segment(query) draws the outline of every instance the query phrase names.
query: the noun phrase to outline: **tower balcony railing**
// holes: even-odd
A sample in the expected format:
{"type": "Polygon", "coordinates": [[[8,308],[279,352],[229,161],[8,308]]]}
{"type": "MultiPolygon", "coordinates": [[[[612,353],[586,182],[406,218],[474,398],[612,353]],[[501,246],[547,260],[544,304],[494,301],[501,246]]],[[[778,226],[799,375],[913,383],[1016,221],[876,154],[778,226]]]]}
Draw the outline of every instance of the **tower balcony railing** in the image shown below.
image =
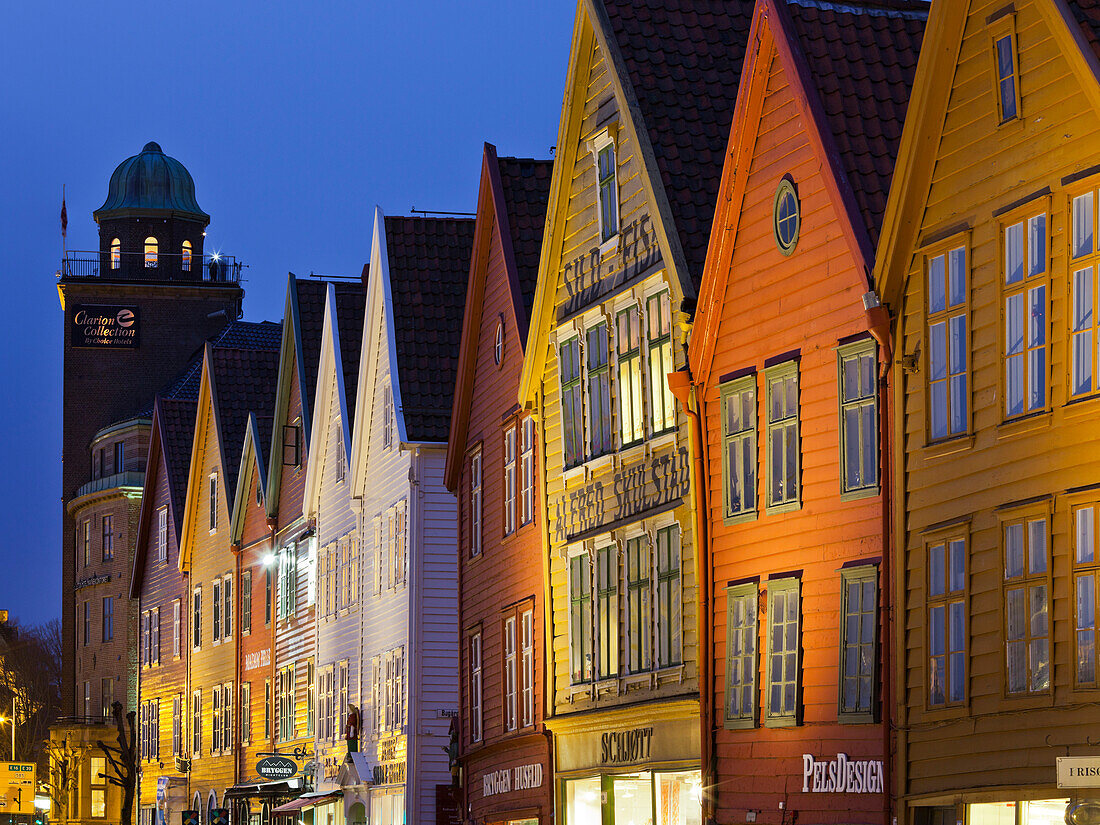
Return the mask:
{"type": "Polygon", "coordinates": [[[81,251],[66,251],[58,275],[58,280],[120,280],[217,282],[240,283],[242,267],[246,266],[234,256],[221,254],[185,255],[178,253],[144,253],[81,251]]]}

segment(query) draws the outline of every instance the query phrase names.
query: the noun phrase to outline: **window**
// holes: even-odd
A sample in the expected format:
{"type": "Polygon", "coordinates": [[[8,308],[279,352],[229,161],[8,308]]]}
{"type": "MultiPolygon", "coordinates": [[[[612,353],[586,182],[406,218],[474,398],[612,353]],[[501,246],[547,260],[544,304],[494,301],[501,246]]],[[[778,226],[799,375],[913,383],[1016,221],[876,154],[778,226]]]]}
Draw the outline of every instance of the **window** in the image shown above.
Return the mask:
{"type": "Polygon", "coordinates": [[[800,461],[799,448],[799,379],[797,362],[791,361],[769,369],[766,374],[767,433],[768,475],[768,508],[798,509],[800,489],[799,482],[800,461]]]}
{"type": "Polygon", "coordinates": [[[114,682],[113,678],[108,677],[101,679],[101,699],[102,715],[104,719],[110,719],[112,714],[112,706],[114,699],[114,682]]]}
{"type": "Polygon", "coordinates": [[[534,724],[534,696],[535,674],[534,639],[534,629],[533,610],[528,609],[521,613],[521,655],[522,659],[521,708],[521,725],[526,727],[534,724]]]}
{"type": "Polygon", "coordinates": [[[967,291],[966,248],[959,246],[927,259],[927,297],[929,380],[929,438],[937,440],[964,433],[968,430],[968,380],[967,291]]]}
{"type": "Polygon", "coordinates": [[[620,444],[627,447],[642,440],[645,436],[642,403],[641,332],[640,312],[636,305],[618,312],[616,316],[617,334],[617,364],[619,428],[620,444]]]}
{"type": "Polygon", "coordinates": [[[139,660],[139,664],[143,666],[150,664],[149,647],[149,615],[148,611],[143,611],[140,616],[139,660]]]}
{"type": "Polygon", "coordinates": [[[877,653],[878,605],[877,601],[878,565],[865,565],[842,569],[841,574],[840,682],[839,699],[839,717],[841,721],[873,722],[877,683],[877,653]]]}
{"type": "Polygon", "coordinates": [[[841,436],[841,493],[876,490],[878,485],[877,359],[876,345],[873,339],[864,339],[840,348],[838,352],[839,365],[841,436]]]}
{"type": "Polygon", "coordinates": [[[1098,234],[1096,224],[1096,188],[1091,188],[1072,199],[1072,239],[1071,256],[1073,260],[1072,295],[1072,324],[1071,333],[1072,367],[1071,396],[1082,396],[1095,392],[1100,386],[1097,379],[1098,316],[1098,300],[1097,277],[1100,262],[1096,255],[1098,234]]]}
{"type": "Polygon", "coordinates": [[[339,680],[339,687],[338,704],[333,701],[333,730],[334,736],[338,736],[340,732],[339,721],[341,714],[345,712],[348,705],[349,679],[349,662],[345,660],[339,663],[339,668],[338,672],[339,680]]]}
{"type": "Polygon", "coordinates": [[[115,442],[113,449],[114,457],[114,474],[122,474],[125,470],[125,449],[124,442],[115,442]]]}
{"type": "Polygon", "coordinates": [[[616,152],[614,140],[605,133],[596,140],[595,148],[597,159],[600,240],[601,244],[618,234],[618,198],[616,152]]]}
{"type": "Polygon", "coordinates": [[[221,686],[222,699],[222,707],[220,720],[221,728],[221,743],[223,751],[229,751],[232,747],[232,695],[233,687],[231,683],[226,683],[221,686]]]}
{"type": "Polygon", "coordinates": [[[928,546],[928,618],[929,708],[963,703],[966,698],[966,658],[967,654],[965,606],[966,588],[966,541],[960,537],[937,542],[928,546]]]}
{"type": "Polygon", "coordinates": [[[328,666],[322,669],[318,677],[319,689],[318,738],[324,741],[333,739],[335,728],[333,717],[333,694],[332,690],[333,680],[332,666],[328,666]]]}
{"type": "Polygon", "coordinates": [[[504,677],[503,726],[505,731],[514,731],[518,725],[518,672],[517,649],[517,624],[515,616],[510,616],[505,620],[503,631],[504,677]]]}
{"type": "Polygon", "coordinates": [[[91,630],[90,605],[90,601],[85,601],[83,604],[83,646],[87,646],[90,644],[91,630]]]}
{"type": "Polygon", "coordinates": [[[498,320],[494,335],[494,361],[495,365],[500,366],[503,361],[505,336],[504,335],[503,315],[498,320]]]}
{"type": "Polygon", "coordinates": [[[157,557],[159,562],[167,562],[168,554],[167,515],[167,506],[158,508],[157,513],[157,557]]]}
{"type": "Polygon", "coordinates": [[[402,500],[387,511],[387,557],[391,566],[389,574],[390,586],[396,588],[406,583],[407,577],[407,524],[406,501],[402,500]]]}
{"type": "Polygon", "coordinates": [[[154,237],[147,237],[144,242],[144,264],[145,268],[155,268],[158,264],[158,240],[154,237]]]}
{"type": "Polygon", "coordinates": [[[1018,116],[1018,106],[1019,102],[1016,75],[1016,63],[1014,38],[1011,32],[1000,36],[996,36],[994,40],[994,52],[998,90],[998,98],[1000,122],[1004,123],[1014,119],[1018,116]]]}
{"type": "Polygon", "coordinates": [[[724,385],[720,389],[723,441],[723,483],[724,519],[730,519],[755,513],[756,501],[757,450],[756,441],[756,378],[754,374],[724,385]]]}
{"type": "Polygon", "coordinates": [[[191,271],[192,257],[192,243],[188,240],[184,240],[182,244],[182,250],[181,267],[182,271],[187,272],[191,271]]]}
{"type": "Polygon", "coordinates": [[[479,742],[482,738],[482,636],[479,631],[470,637],[470,734],[472,742],[479,742]]]}
{"type": "Polygon", "coordinates": [[[91,532],[91,523],[89,519],[85,519],[82,524],[82,537],[83,559],[83,566],[86,567],[90,565],[90,554],[91,542],[90,538],[91,532]]]}
{"type": "Polygon", "coordinates": [[[101,818],[105,817],[106,800],[106,788],[91,788],[91,814],[93,818],[101,818]]]}
{"type": "Polygon", "coordinates": [[[280,669],[277,675],[276,690],[276,703],[278,711],[276,738],[280,741],[287,741],[294,738],[295,734],[295,680],[294,665],[290,664],[280,669]]]}
{"type": "MultiPolygon", "coordinates": [[[[373,683],[374,705],[376,712],[376,732],[397,731],[402,730],[406,720],[406,679],[404,646],[400,646],[374,658],[372,664],[374,675],[373,683]]],[[[478,709],[478,717],[480,722],[480,703],[478,709]]],[[[480,701],[480,690],[477,697],[480,701]]]]}
{"type": "Polygon", "coordinates": [[[611,409],[610,386],[608,330],[606,322],[601,322],[585,330],[586,348],[587,395],[590,449],[590,456],[604,455],[613,449],[611,434],[611,409]]]}
{"type": "Polygon", "coordinates": [[[785,176],[780,182],[777,188],[773,204],[773,233],[778,249],[783,255],[788,256],[792,254],[798,242],[800,230],[800,204],[794,184],[790,177],[785,176]]]}
{"type": "Polygon", "coordinates": [[[1096,622],[1097,589],[1100,576],[1097,554],[1097,530],[1096,505],[1092,504],[1073,509],[1074,540],[1075,618],[1075,639],[1076,683],[1077,687],[1095,687],[1097,683],[1096,622]]]}
{"type": "Polygon", "coordinates": [[[336,443],[334,448],[335,474],[335,478],[338,483],[344,481],[346,473],[346,457],[342,434],[338,426],[335,438],[336,443]]]}
{"type": "Polygon", "coordinates": [[[482,547],[482,457],[479,445],[476,451],[470,457],[470,556],[475,557],[481,554],[482,547]]]}
{"type": "Polygon", "coordinates": [[[173,630],[172,643],[172,649],[173,657],[178,658],[181,654],[181,604],[179,599],[173,600],[172,611],[173,630]]]}
{"type": "Polygon", "coordinates": [[[247,635],[251,633],[252,587],[252,571],[248,570],[241,573],[241,606],[240,625],[242,635],[247,635]]]}
{"type": "Polygon", "coordinates": [[[119,238],[113,238],[110,244],[110,268],[113,270],[118,270],[121,266],[121,243],[119,238]]]}
{"type": "Polygon", "coordinates": [[[681,563],[680,530],[678,525],[673,524],[656,530],[657,570],[657,624],[657,655],[659,668],[681,664],[681,563]]]}
{"type": "Polygon", "coordinates": [[[159,664],[160,660],[160,624],[159,607],[152,609],[149,614],[150,618],[150,662],[153,664],[159,664]]]}
{"type": "MultiPolygon", "coordinates": [[[[1046,692],[1050,687],[1050,640],[1048,564],[1048,535],[1047,520],[1044,516],[1009,521],[1003,525],[1004,555],[1004,595],[1007,689],[1010,694],[1046,692]]],[[[1090,589],[1091,582],[1086,582],[1086,589],[1090,589]]]]}
{"type": "Polygon", "coordinates": [[[212,598],[212,634],[214,643],[216,644],[221,641],[222,636],[221,613],[222,609],[221,588],[221,581],[216,579],[213,583],[212,598]]]}
{"type": "Polygon", "coordinates": [[[192,693],[192,754],[197,757],[201,756],[202,738],[202,692],[200,688],[192,693]]]}
{"type": "Polygon", "coordinates": [[[84,681],[84,700],[83,704],[85,717],[91,717],[91,681],[84,681]]]}
{"type": "Polygon", "coordinates": [[[183,694],[176,694],[173,698],[172,725],[172,756],[183,756],[183,694]]]}
{"type": "Polygon", "coordinates": [[[766,720],[768,725],[792,725],[797,723],[800,658],[800,581],[796,578],[771,579],[767,585],[768,606],[767,619],[768,623],[766,681],[766,720]]]}
{"type": "Polygon", "coordinates": [[[221,700],[222,695],[220,686],[216,686],[211,690],[212,708],[212,714],[211,753],[216,753],[222,750],[221,700]]]}
{"type": "Polygon", "coordinates": [[[251,683],[245,682],[240,685],[240,736],[242,744],[248,744],[251,740],[251,723],[252,719],[251,698],[251,683]]]}
{"type": "Polygon", "coordinates": [[[307,735],[312,735],[315,731],[316,723],[315,719],[316,715],[316,702],[315,667],[314,662],[311,658],[306,665],[306,731],[307,735]]]}
{"type": "Polygon", "coordinates": [[[223,639],[230,639],[232,632],[233,603],[232,596],[232,575],[226,575],[222,586],[223,590],[223,639]]]}
{"type": "Polygon", "coordinates": [[[626,602],[627,652],[627,667],[630,674],[649,670],[652,664],[651,651],[652,620],[651,599],[651,567],[650,544],[646,535],[627,538],[625,545],[626,602]]]}
{"type": "Polygon", "coordinates": [[[113,560],[114,550],[113,515],[103,515],[101,519],[102,531],[101,545],[102,553],[102,561],[108,561],[113,560]]]}
{"type": "Polygon", "coordinates": [[[1004,300],[1005,417],[1012,417],[1044,409],[1046,405],[1047,366],[1046,349],[1047,303],[1046,270],[1046,214],[1042,213],[1003,228],[1004,250],[1002,287],[1004,300]]]}
{"type": "Polygon", "coordinates": [[[618,558],[617,545],[609,544],[596,549],[596,631],[599,646],[597,668],[599,680],[614,677],[618,674],[618,632],[619,624],[618,593],[618,558]]]}
{"type": "Polygon", "coordinates": [[[393,445],[393,406],[392,389],[388,382],[383,388],[383,397],[381,414],[382,418],[382,432],[383,448],[388,449],[393,445]]]}
{"type": "Polygon", "coordinates": [[[517,430],[514,425],[509,425],[504,433],[503,468],[504,479],[503,504],[503,531],[505,535],[513,533],[516,528],[516,495],[517,467],[516,442],[517,430]]]}
{"type": "Polygon", "coordinates": [[[520,492],[520,525],[525,525],[533,521],[535,502],[534,498],[535,476],[534,453],[535,431],[534,419],[528,415],[522,419],[520,427],[521,431],[520,492]]]}
{"type": "Polygon", "coordinates": [[[216,473],[212,473],[209,477],[209,529],[212,533],[217,529],[218,519],[218,479],[216,473]]]}
{"type": "Polygon", "coordinates": [[[113,597],[108,596],[102,599],[102,641],[107,642],[113,640],[113,597]]]}
{"type": "Polygon", "coordinates": [[[193,640],[192,638],[193,649],[197,650],[201,648],[201,586],[194,588],[193,595],[193,640]]]}
{"type": "Polygon", "coordinates": [[[592,623],[591,560],[587,553],[582,552],[569,558],[570,627],[570,662],[572,683],[577,684],[591,681],[593,677],[592,642],[592,623]]]}
{"type": "Polygon", "coordinates": [[[582,392],[580,378],[580,349],[579,338],[574,337],[560,344],[559,350],[564,458],[565,467],[569,468],[580,464],[584,459],[582,392]]]}
{"type": "Polygon", "coordinates": [[[278,553],[278,578],[277,585],[278,617],[281,621],[295,616],[297,596],[297,547],[295,543],[290,543],[278,553]]]}
{"type": "Polygon", "coordinates": [[[651,422],[653,432],[658,433],[674,428],[676,421],[674,398],[667,384],[667,374],[673,371],[671,336],[671,314],[669,292],[663,291],[647,298],[648,350],[648,377],[649,381],[651,422]]]}
{"type": "Polygon", "coordinates": [[[263,734],[264,738],[270,738],[271,734],[272,714],[272,684],[270,679],[265,679],[264,715],[263,718],[263,734]]]}
{"type": "Polygon", "coordinates": [[[270,625],[272,617],[273,595],[272,591],[273,587],[272,576],[272,570],[269,564],[265,568],[265,625],[270,625]]]}
{"type": "Polygon", "coordinates": [[[727,727],[752,727],[756,721],[756,702],[758,585],[753,582],[728,587],[726,592],[727,598],[727,632],[725,702],[725,718],[727,727]]]}

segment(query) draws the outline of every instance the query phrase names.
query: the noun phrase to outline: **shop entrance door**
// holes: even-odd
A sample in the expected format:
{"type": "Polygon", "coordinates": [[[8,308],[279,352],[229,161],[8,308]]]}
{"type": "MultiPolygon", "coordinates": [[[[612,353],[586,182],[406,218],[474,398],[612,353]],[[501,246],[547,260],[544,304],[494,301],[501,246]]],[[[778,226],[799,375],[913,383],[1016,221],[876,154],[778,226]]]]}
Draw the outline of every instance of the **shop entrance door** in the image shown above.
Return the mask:
{"type": "Polygon", "coordinates": [[[611,785],[611,792],[608,806],[611,817],[603,825],[654,825],[654,805],[651,775],[647,772],[635,775],[609,777],[611,785]]]}

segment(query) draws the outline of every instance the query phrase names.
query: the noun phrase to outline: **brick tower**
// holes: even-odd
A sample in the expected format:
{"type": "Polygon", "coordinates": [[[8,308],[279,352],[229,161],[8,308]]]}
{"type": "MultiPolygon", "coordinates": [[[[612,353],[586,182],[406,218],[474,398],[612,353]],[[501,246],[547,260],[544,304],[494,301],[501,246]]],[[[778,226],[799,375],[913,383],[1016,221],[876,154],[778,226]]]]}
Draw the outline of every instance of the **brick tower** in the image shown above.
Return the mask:
{"type": "Polygon", "coordinates": [[[127,599],[135,533],[147,450],[149,419],[155,394],[172,381],[199,352],[203,342],[241,314],[240,265],[232,257],[204,254],[205,229],[211,218],[197,206],[193,179],[184,166],[151,141],[136,155],[120,163],[111,177],[106,202],[92,214],[99,228],[99,249],[91,252],[66,252],[57,287],[64,315],[63,348],[63,657],[62,714],[98,718],[110,697],[121,701],[127,710],[136,710],[136,607],[127,599]]]}

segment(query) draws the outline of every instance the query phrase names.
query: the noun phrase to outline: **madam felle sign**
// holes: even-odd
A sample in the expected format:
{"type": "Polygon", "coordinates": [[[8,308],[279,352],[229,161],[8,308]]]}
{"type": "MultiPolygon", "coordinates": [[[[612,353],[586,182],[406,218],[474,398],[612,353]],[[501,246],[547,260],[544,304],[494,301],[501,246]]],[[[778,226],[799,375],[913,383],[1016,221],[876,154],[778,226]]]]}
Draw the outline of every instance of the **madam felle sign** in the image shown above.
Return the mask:
{"type": "Polygon", "coordinates": [[[70,320],[70,346],[76,348],[136,348],[139,343],[139,323],[138,306],[106,305],[73,305],[70,320]]]}

